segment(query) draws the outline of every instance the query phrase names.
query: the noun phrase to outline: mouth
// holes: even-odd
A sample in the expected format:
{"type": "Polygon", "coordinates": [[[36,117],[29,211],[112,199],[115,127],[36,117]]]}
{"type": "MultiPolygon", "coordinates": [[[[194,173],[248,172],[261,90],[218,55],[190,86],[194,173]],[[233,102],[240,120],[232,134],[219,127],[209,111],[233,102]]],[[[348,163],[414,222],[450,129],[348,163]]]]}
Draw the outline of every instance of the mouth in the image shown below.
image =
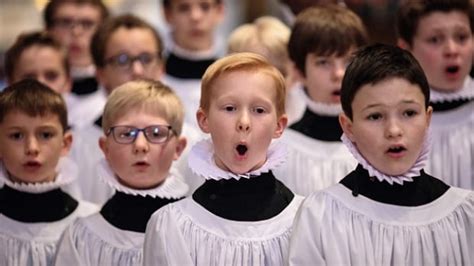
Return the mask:
{"type": "Polygon", "coordinates": [[[237,152],[240,157],[242,157],[246,155],[248,150],[248,148],[246,144],[238,144],[235,149],[236,149],[237,152]]]}
{"type": "Polygon", "coordinates": [[[144,161],[139,161],[135,163],[134,162],[133,166],[142,168],[143,167],[148,167],[150,164],[148,162],[144,161]]]}
{"type": "Polygon", "coordinates": [[[459,72],[460,68],[460,67],[456,65],[454,65],[446,67],[445,71],[449,74],[457,74],[459,72]]]}
{"type": "Polygon", "coordinates": [[[389,147],[389,149],[385,152],[388,154],[393,157],[399,157],[403,156],[404,153],[407,149],[402,145],[396,145],[389,147]]]}
{"type": "Polygon", "coordinates": [[[336,90],[332,92],[333,97],[334,96],[338,96],[338,98],[341,94],[341,91],[340,90],[336,90]]]}
{"type": "Polygon", "coordinates": [[[41,167],[41,163],[36,161],[29,161],[25,163],[24,166],[25,167],[31,169],[36,169],[41,167]]]}

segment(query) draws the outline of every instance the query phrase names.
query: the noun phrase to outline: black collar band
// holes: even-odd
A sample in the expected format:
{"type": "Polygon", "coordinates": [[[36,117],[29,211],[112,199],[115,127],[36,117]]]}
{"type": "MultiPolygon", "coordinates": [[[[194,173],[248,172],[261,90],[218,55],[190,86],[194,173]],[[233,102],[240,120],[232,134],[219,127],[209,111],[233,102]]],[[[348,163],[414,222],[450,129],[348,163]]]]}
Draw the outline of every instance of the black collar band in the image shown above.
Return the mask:
{"type": "Polygon", "coordinates": [[[290,128],[303,134],[311,138],[323,141],[341,141],[342,129],[339,123],[338,116],[327,116],[319,115],[313,112],[307,108],[302,118],[297,122],[290,126],[290,128]]]}
{"type": "Polygon", "coordinates": [[[83,78],[74,80],[71,92],[74,94],[79,95],[86,95],[91,94],[97,91],[99,87],[98,84],[97,80],[93,77],[89,77],[87,78],[83,78]]]}
{"type": "Polygon", "coordinates": [[[217,58],[211,58],[203,60],[193,60],[184,58],[177,55],[173,53],[170,53],[167,59],[165,68],[168,75],[178,78],[185,79],[201,79],[208,66],[212,64],[217,58]]]}
{"type": "Polygon", "coordinates": [[[455,109],[464,105],[472,101],[474,99],[458,99],[460,100],[449,101],[433,103],[430,103],[430,106],[432,106],[434,112],[438,112],[449,111],[455,109]]]}

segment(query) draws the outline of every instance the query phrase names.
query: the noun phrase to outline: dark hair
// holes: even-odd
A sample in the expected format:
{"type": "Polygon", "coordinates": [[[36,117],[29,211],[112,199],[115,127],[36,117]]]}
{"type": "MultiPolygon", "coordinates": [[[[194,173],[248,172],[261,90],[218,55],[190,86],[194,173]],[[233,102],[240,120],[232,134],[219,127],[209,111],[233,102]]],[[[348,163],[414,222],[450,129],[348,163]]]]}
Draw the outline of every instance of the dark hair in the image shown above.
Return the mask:
{"type": "Polygon", "coordinates": [[[101,0],[49,0],[44,10],[43,14],[43,18],[45,25],[46,29],[51,29],[54,25],[55,20],[56,12],[61,5],[67,3],[75,4],[80,5],[90,5],[96,7],[100,10],[100,18],[105,19],[109,16],[109,12],[107,8],[101,0]]]}
{"type": "Polygon", "coordinates": [[[345,114],[351,119],[353,115],[351,105],[357,92],[365,85],[369,84],[373,85],[381,81],[393,78],[403,78],[411,83],[419,86],[425,98],[425,105],[427,108],[429,103],[430,89],[426,77],[420,65],[410,52],[395,46],[384,44],[375,44],[361,49],[356,53],[354,58],[347,68],[342,82],[341,93],[341,103],[345,114]]]}
{"type": "Polygon", "coordinates": [[[148,29],[152,34],[156,42],[158,53],[160,59],[162,58],[163,46],[162,41],[160,37],[155,28],[145,21],[138,17],[134,15],[130,14],[126,14],[119,16],[110,18],[102,23],[94,34],[91,41],[90,48],[94,63],[98,68],[103,68],[105,65],[105,61],[106,47],[109,40],[112,34],[120,28],[132,29],[139,28],[144,29],[148,29]]]}
{"type": "Polygon", "coordinates": [[[70,69],[66,53],[62,45],[49,34],[46,32],[38,31],[26,33],[19,35],[14,44],[6,51],[5,58],[5,67],[7,79],[10,83],[13,79],[14,74],[17,69],[17,65],[20,57],[25,50],[35,45],[49,47],[56,50],[60,53],[62,53],[63,65],[66,75],[69,75],[69,71],[70,69]]]}
{"type": "Polygon", "coordinates": [[[297,17],[291,33],[288,45],[289,56],[299,70],[304,74],[305,72],[305,64],[306,58],[309,53],[314,53],[318,55],[325,56],[335,54],[341,56],[348,52],[352,47],[356,48],[367,44],[368,36],[364,25],[359,16],[347,8],[337,5],[325,5],[327,6],[313,7],[309,8],[301,12],[297,17]]]}
{"type": "Polygon", "coordinates": [[[48,114],[58,115],[58,117],[64,132],[68,129],[67,110],[65,102],[62,96],[47,86],[36,80],[32,79],[23,79],[5,88],[0,94],[0,123],[2,123],[5,117],[9,112],[16,111],[21,111],[32,117],[39,116],[44,116],[48,114]]]}
{"type": "MultiPolygon", "coordinates": [[[[163,0],[162,3],[163,3],[163,7],[166,9],[170,8],[172,0],[163,0]]],[[[221,0],[215,0],[216,5],[217,4],[219,4],[223,1],[221,0]]]]}
{"type": "Polygon", "coordinates": [[[416,33],[420,19],[436,11],[443,12],[457,11],[463,13],[468,16],[471,30],[473,33],[474,25],[474,8],[471,0],[405,0],[400,3],[397,13],[397,33],[399,37],[411,45],[413,44],[413,38],[416,34],[416,33]]]}

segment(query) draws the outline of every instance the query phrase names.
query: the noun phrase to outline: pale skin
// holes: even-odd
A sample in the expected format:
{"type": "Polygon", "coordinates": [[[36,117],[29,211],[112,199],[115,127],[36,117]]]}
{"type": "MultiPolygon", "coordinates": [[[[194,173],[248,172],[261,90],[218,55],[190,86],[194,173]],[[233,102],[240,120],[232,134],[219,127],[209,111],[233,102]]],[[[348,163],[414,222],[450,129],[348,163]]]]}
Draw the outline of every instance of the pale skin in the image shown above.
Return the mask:
{"type": "Polygon", "coordinates": [[[344,132],[356,146],[362,155],[370,164],[383,173],[395,176],[405,173],[414,165],[421,151],[423,143],[429,127],[433,108],[424,105],[425,98],[418,85],[412,84],[402,78],[390,78],[374,84],[364,84],[356,94],[352,103],[353,118],[351,119],[344,114],[339,115],[339,121],[344,132]]]}
{"type": "Polygon", "coordinates": [[[216,79],[212,87],[212,92],[209,110],[204,110],[200,108],[197,112],[197,120],[202,131],[211,135],[215,151],[214,158],[216,165],[223,170],[239,174],[243,174],[258,169],[266,162],[267,151],[272,139],[279,138],[287,124],[287,118],[285,114],[277,115],[276,104],[276,94],[274,80],[268,75],[261,72],[237,71],[226,73],[216,79]],[[240,144],[246,148],[244,153],[238,153],[240,144]]]}
{"type": "MultiPolygon", "coordinates": [[[[186,146],[187,141],[184,137],[172,135],[166,143],[151,143],[147,140],[142,132],[140,132],[134,142],[130,144],[124,144],[118,143],[114,140],[112,135],[106,136],[102,136],[99,140],[99,145],[109,165],[118,178],[120,182],[129,187],[136,189],[147,189],[159,186],[167,177],[173,161],[179,158],[186,146]]],[[[145,112],[139,109],[132,109],[123,116],[116,119],[112,126],[125,125],[140,128],[144,128],[151,125],[170,125],[163,117],[145,112]]]]}
{"type": "Polygon", "coordinates": [[[57,174],[56,169],[60,157],[68,155],[72,142],[72,135],[69,131],[64,133],[57,115],[51,114],[47,114],[44,116],[38,116],[32,117],[21,111],[12,111],[7,113],[0,125],[0,158],[9,174],[10,179],[15,182],[26,183],[37,183],[50,182],[55,180],[57,174]]]}

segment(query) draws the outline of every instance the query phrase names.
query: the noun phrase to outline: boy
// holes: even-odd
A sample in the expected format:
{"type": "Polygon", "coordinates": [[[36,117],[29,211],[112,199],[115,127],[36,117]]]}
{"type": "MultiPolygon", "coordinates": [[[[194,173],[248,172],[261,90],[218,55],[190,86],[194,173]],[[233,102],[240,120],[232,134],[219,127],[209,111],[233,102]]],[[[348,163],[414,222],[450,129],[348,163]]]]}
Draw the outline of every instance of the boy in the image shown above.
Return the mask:
{"type": "Polygon", "coordinates": [[[144,254],[144,265],[283,265],[287,259],[287,247],[293,220],[302,197],[295,195],[272,175],[272,171],[284,161],[285,153],[280,144],[270,146],[271,141],[281,135],[287,123],[285,112],[285,82],[280,72],[261,56],[250,53],[237,53],[218,60],[208,68],[203,78],[201,103],[196,116],[203,132],[211,134],[211,140],[204,140],[198,143],[192,148],[189,160],[190,167],[197,174],[206,179],[205,183],[194,192],[192,197],[168,205],[154,213],[147,226],[144,254]]]}
{"type": "Polygon", "coordinates": [[[67,162],[60,158],[67,155],[73,138],[67,128],[67,113],[65,104],[61,95],[35,80],[25,79],[8,87],[0,93],[0,158],[1,162],[0,178],[3,186],[0,190],[0,248],[0,265],[7,265],[52,265],[58,241],[64,229],[78,217],[86,216],[98,211],[96,206],[86,202],[79,202],[68,194],[62,191],[62,188],[73,181],[73,175],[69,171],[67,162]]]}
{"type": "Polygon", "coordinates": [[[363,24],[359,17],[348,9],[335,4],[326,6],[309,8],[298,15],[292,30],[288,47],[290,57],[294,63],[303,88],[296,90],[301,104],[306,104],[306,109],[302,117],[285,132],[283,139],[287,144],[289,152],[289,159],[283,168],[280,176],[284,177],[283,182],[298,194],[305,195],[338,182],[340,177],[345,175],[355,166],[355,162],[343,145],[340,140],[342,132],[338,122],[338,115],[341,111],[340,100],[340,92],[342,79],[347,65],[350,61],[354,50],[367,42],[367,35],[363,24]]]}
{"type": "Polygon", "coordinates": [[[398,30],[399,36],[398,45],[412,53],[420,63],[426,74],[431,90],[430,105],[434,108],[433,119],[431,126],[432,142],[429,164],[427,168],[428,172],[445,180],[448,184],[474,190],[474,137],[473,133],[474,123],[474,81],[469,75],[472,65],[473,52],[474,8],[472,1],[468,0],[456,0],[452,1],[440,0],[432,0],[428,1],[406,1],[401,4],[398,13],[398,30]]]}
{"type": "Polygon", "coordinates": [[[423,167],[426,161],[428,149],[428,132],[432,109],[428,106],[430,93],[428,83],[422,69],[414,57],[405,50],[390,45],[373,45],[359,51],[347,69],[342,85],[341,98],[344,113],[339,116],[344,133],[342,139],[359,163],[355,170],[342,179],[340,183],[313,194],[306,199],[295,222],[295,228],[290,245],[290,265],[469,265],[473,263],[474,240],[470,237],[474,229],[474,192],[449,186],[424,172],[423,167]]]}
{"type": "MultiPolygon", "coordinates": [[[[126,14],[109,19],[103,23],[94,35],[91,46],[94,63],[97,68],[96,75],[99,82],[109,95],[117,87],[129,81],[140,79],[160,80],[163,70],[163,61],[161,57],[163,47],[160,37],[152,26],[136,16],[126,14]]],[[[108,199],[112,191],[101,182],[97,182],[96,162],[103,156],[97,144],[102,132],[102,115],[95,119],[94,126],[79,132],[79,138],[73,150],[73,154],[81,170],[83,194],[86,199],[102,204],[108,199]]],[[[189,136],[197,135],[189,126],[185,126],[184,135],[189,136]]],[[[184,162],[178,164],[184,168],[184,162]]]]}
{"type": "Polygon", "coordinates": [[[166,74],[164,78],[165,83],[171,86],[182,100],[186,109],[185,112],[185,121],[197,127],[196,121],[194,115],[199,106],[199,89],[201,77],[208,66],[225,53],[215,37],[215,32],[218,25],[222,20],[224,15],[224,7],[221,0],[162,0],[165,18],[171,30],[169,38],[166,38],[166,74]]]}
{"type": "Polygon", "coordinates": [[[166,86],[156,81],[130,81],[115,89],[108,98],[103,117],[103,136],[98,140],[105,157],[100,164],[100,178],[112,189],[116,191],[113,197],[107,201],[99,213],[79,220],[66,231],[59,246],[56,264],[61,265],[142,265],[142,251],[146,224],[154,211],[167,204],[181,199],[186,195],[188,188],[186,184],[170,172],[172,162],[178,159],[186,145],[186,139],[181,134],[184,112],[178,97],[166,86]]]}
{"type": "Polygon", "coordinates": [[[46,6],[43,15],[46,30],[56,39],[60,42],[67,51],[68,59],[71,69],[71,74],[73,81],[72,92],[73,108],[83,111],[80,125],[88,126],[92,123],[94,118],[100,114],[106,99],[104,92],[100,89],[94,76],[95,71],[90,50],[90,45],[92,36],[96,29],[108,16],[108,11],[105,5],[99,0],[51,0],[46,6]]]}

